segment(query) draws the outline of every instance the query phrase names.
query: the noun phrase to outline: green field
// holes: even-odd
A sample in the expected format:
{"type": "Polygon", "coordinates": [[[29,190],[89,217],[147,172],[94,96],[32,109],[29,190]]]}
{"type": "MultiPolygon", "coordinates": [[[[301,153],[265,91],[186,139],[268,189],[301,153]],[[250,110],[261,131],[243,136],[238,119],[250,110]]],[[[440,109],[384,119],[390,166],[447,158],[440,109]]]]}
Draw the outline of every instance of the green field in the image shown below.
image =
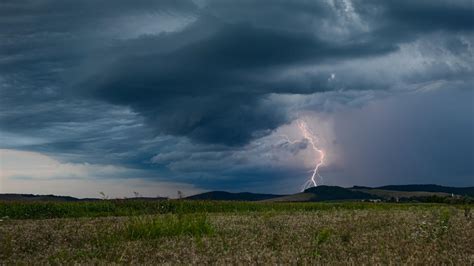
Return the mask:
{"type": "Polygon", "coordinates": [[[259,264],[357,264],[364,263],[401,264],[443,264],[472,265],[474,261],[474,205],[409,204],[346,202],[334,203],[276,203],[222,202],[169,200],[157,201],[106,200],[85,202],[0,202],[0,264],[19,264],[124,263],[219,264],[259,264]]]}

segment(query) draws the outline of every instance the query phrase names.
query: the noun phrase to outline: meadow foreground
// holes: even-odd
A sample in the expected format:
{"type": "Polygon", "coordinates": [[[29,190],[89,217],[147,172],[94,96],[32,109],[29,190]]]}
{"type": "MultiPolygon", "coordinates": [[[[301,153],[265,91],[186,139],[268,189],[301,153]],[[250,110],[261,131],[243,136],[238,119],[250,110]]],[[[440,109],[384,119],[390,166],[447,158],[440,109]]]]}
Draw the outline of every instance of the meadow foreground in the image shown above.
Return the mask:
{"type": "MultiPolygon", "coordinates": [[[[262,263],[267,264],[381,264],[441,264],[472,265],[474,261],[474,221],[472,217],[472,206],[420,205],[381,204],[375,208],[373,203],[359,204],[313,204],[322,208],[307,208],[312,204],[294,205],[265,205],[261,208],[236,209],[224,209],[220,211],[173,211],[155,214],[141,214],[117,217],[102,213],[101,217],[81,217],[42,219],[3,219],[0,223],[0,264],[75,263],[120,263],[223,264],[237,263],[244,264],[262,263]]],[[[241,203],[225,203],[229,206],[241,203]]],[[[259,206],[257,203],[243,206],[259,206]]]]}

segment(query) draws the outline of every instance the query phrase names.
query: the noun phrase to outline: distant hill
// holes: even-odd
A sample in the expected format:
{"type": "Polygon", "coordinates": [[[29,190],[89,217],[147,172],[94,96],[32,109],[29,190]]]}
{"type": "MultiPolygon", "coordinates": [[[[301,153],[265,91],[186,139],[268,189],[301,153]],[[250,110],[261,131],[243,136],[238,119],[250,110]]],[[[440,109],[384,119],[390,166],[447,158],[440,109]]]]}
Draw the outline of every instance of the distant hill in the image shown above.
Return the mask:
{"type": "MultiPolygon", "coordinates": [[[[249,201],[288,202],[307,202],[330,201],[359,200],[365,200],[380,199],[386,201],[394,201],[439,202],[472,202],[474,197],[474,187],[451,187],[427,184],[429,185],[392,185],[377,187],[371,187],[355,186],[351,188],[346,188],[335,186],[318,186],[307,189],[303,192],[290,195],[282,195],[251,193],[247,192],[235,193],[223,191],[213,191],[203,193],[183,198],[187,200],[249,201]]],[[[101,200],[96,198],[84,199],[80,199],[68,196],[44,195],[20,194],[0,194],[0,201],[54,201],[67,202],[91,200],[101,200]]],[[[164,200],[168,198],[154,197],[138,197],[132,198],[116,199],[119,200],[164,200]]]]}
{"type": "Polygon", "coordinates": [[[367,199],[375,199],[379,198],[378,196],[358,191],[355,191],[337,186],[319,186],[315,187],[309,188],[304,191],[306,193],[312,193],[315,195],[315,199],[319,201],[332,200],[367,199]]]}
{"type": "Polygon", "coordinates": [[[294,194],[290,195],[287,195],[269,199],[263,201],[267,202],[309,202],[313,201],[315,195],[312,193],[306,193],[303,192],[294,194]]]}
{"type": "Polygon", "coordinates": [[[317,186],[305,190],[304,192],[271,199],[266,201],[281,202],[310,202],[323,201],[346,200],[360,200],[379,199],[379,196],[366,193],[336,186],[317,186]]]}
{"type": "Polygon", "coordinates": [[[266,194],[250,193],[248,192],[234,193],[222,191],[210,191],[212,192],[207,192],[187,197],[184,199],[193,200],[217,200],[240,201],[259,201],[280,197],[283,195],[266,194]]]}
{"type": "Polygon", "coordinates": [[[370,189],[375,189],[395,191],[408,191],[413,192],[418,191],[418,192],[422,191],[429,192],[439,192],[453,194],[463,196],[467,196],[474,197],[474,187],[450,187],[431,184],[416,184],[412,185],[392,185],[384,186],[373,188],[367,188],[370,189]]]}
{"type": "Polygon", "coordinates": [[[80,199],[68,196],[45,195],[21,194],[15,194],[11,193],[13,194],[0,194],[0,200],[7,201],[79,201],[80,199]]]}
{"type": "Polygon", "coordinates": [[[451,193],[440,192],[418,191],[407,191],[385,190],[381,189],[363,188],[351,188],[352,191],[357,191],[377,196],[386,200],[397,199],[405,199],[425,197],[435,196],[442,197],[451,197],[451,193]]]}
{"type": "MultiPolygon", "coordinates": [[[[87,201],[102,200],[97,198],[81,198],[81,199],[69,196],[44,195],[24,194],[19,194],[9,193],[7,194],[0,194],[0,201],[45,201],[66,202],[83,201],[87,201]]],[[[134,197],[132,198],[116,199],[119,200],[145,200],[149,201],[154,200],[163,200],[168,198],[162,197],[134,197]]]]}

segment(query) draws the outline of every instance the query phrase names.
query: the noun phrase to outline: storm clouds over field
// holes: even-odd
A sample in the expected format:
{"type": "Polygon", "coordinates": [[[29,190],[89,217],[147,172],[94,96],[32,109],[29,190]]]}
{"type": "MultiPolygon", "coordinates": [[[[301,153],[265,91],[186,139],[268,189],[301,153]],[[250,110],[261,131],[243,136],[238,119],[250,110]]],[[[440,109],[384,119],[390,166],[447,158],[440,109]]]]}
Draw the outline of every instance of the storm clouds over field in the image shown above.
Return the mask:
{"type": "Polygon", "coordinates": [[[232,1],[220,0],[126,1],[4,0],[0,5],[0,121],[1,175],[0,192],[62,193],[82,196],[108,190],[111,195],[124,196],[136,190],[145,195],[174,195],[178,189],[188,193],[211,189],[282,193],[297,192],[314,164],[314,156],[295,125],[296,119],[304,119],[319,138],[327,158],[321,170],[325,184],[343,185],[374,185],[408,183],[433,183],[449,185],[474,185],[474,28],[472,1],[370,1],[354,0],[298,1],[232,1]],[[298,142],[287,142],[284,135],[298,142]]]}

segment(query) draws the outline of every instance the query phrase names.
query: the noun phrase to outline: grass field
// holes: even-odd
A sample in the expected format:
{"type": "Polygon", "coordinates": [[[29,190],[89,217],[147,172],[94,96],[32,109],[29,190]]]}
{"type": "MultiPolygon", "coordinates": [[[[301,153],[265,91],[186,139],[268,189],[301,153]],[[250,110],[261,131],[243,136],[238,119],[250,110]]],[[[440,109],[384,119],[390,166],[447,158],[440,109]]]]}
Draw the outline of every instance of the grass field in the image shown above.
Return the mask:
{"type": "Polygon", "coordinates": [[[0,244],[0,264],[77,263],[160,263],[183,264],[223,263],[306,264],[332,264],[389,263],[474,265],[474,232],[473,205],[404,204],[347,202],[341,203],[275,203],[169,201],[107,201],[60,203],[30,202],[0,203],[0,244]]]}

